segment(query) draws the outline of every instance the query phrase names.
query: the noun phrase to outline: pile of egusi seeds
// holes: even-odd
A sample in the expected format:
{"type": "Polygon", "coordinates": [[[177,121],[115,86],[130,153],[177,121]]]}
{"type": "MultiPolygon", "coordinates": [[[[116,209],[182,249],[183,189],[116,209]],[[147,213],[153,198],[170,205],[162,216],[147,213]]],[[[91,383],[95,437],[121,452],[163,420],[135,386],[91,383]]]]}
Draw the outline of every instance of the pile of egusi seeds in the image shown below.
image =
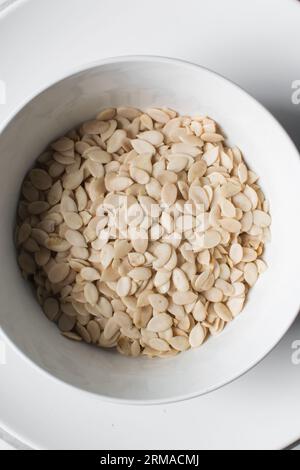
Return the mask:
{"type": "Polygon", "coordinates": [[[39,158],[24,180],[19,203],[16,236],[19,264],[24,277],[34,283],[38,301],[47,317],[56,323],[65,337],[107,348],[116,348],[120,353],[130,356],[146,355],[164,357],[201,345],[208,336],[220,333],[228,323],[242,311],[248,291],[266,267],[262,257],[265,242],[270,238],[269,206],[257,182],[258,176],[248,169],[238,148],[228,148],[214,120],[201,116],[179,116],[174,110],[151,108],[143,112],[132,107],[106,108],[93,120],[86,122],[51,144],[39,158]]]}

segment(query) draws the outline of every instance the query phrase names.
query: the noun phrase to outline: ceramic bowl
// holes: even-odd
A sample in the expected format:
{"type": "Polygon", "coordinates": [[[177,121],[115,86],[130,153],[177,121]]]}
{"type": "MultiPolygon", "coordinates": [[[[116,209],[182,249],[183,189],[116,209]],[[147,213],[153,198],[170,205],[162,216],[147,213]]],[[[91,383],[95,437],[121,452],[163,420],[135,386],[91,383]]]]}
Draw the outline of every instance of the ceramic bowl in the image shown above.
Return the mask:
{"type": "Polygon", "coordinates": [[[23,356],[49,375],[79,389],[116,402],[136,404],[151,404],[181,400],[204,394],[228,383],[250,369],[266,356],[283,336],[296,317],[299,305],[299,257],[300,169],[298,152],[285,131],[266,109],[239,87],[217,74],[198,66],[177,60],[156,57],[140,56],[108,59],[71,72],[32,97],[11,118],[3,127],[0,138],[0,211],[1,216],[0,235],[0,292],[1,304],[0,323],[2,332],[23,356]],[[128,358],[116,353],[68,341],[59,334],[57,327],[46,319],[26,282],[22,279],[17,265],[13,237],[16,209],[20,185],[25,174],[49,142],[82,121],[93,117],[102,107],[129,105],[143,108],[150,106],[167,106],[186,114],[207,114],[220,123],[230,143],[240,147],[250,168],[260,175],[260,183],[269,201],[272,218],[272,240],[267,249],[266,258],[269,268],[252,289],[244,311],[219,336],[209,339],[202,347],[168,359],[128,358]]]}

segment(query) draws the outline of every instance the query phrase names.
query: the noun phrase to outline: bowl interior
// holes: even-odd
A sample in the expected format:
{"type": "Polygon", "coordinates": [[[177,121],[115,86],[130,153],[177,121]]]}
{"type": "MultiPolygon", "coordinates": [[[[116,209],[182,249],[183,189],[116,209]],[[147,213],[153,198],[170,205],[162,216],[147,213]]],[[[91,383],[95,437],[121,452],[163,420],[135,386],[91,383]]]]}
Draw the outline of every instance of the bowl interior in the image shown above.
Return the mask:
{"type": "Polygon", "coordinates": [[[224,79],[202,68],[179,62],[154,58],[121,58],[95,66],[56,83],[31,101],[16,115],[2,133],[0,140],[0,208],[1,214],[0,237],[1,262],[0,275],[0,289],[1,301],[0,324],[4,332],[21,351],[36,364],[54,376],[81,389],[106,397],[120,400],[149,402],[170,401],[205,393],[228,382],[247,370],[262,358],[278,341],[296,316],[298,304],[297,284],[299,277],[298,249],[299,209],[299,164],[298,155],[292,143],[276,121],[258,103],[237,87],[224,79]],[[44,317],[26,282],[22,280],[16,263],[12,233],[19,190],[23,177],[41,151],[54,139],[82,121],[91,118],[104,106],[130,105],[142,108],[149,106],[168,106],[186,114],[208,114],[219,122],[231,143],[240,147],[250,167],[261,176],[260,184],[271,203],[272,225],[272,240],[266,252],[266,258],[269,268],[251,291],[245,310],[220,336],[211,339],[199,349],[190,351],[171,359],[130,359],[115,353],[67,341],[59,333],[56,327],[44,317]]]}

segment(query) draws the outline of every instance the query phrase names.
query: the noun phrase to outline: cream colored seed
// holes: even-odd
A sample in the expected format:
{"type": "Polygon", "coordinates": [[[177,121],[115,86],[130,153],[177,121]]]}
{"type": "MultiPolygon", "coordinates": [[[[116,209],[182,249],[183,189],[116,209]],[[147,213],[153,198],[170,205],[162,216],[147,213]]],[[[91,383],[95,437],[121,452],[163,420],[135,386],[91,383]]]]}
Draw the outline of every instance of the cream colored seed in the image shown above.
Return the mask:
{"type": "Polygon", "coordinates": [[[102,111],[98,113],[97,118],[98,120],[102,121],[106,121],[114,118],[114,117],[116,113],[116,109],[111,107],[110,108],[106,108],[102,110],[102,111]]]}
{"type": "Polygon", "coordinates": [[[241,223],[235,219],[231,218],[224,218],[219,220],[220,225],[226,230],[231,233],[239,233],[241,230],[241,223]]]}
{"type": "Polygon", "coordinates": [[[259,227],[268,227],[271,223],[271,217],[265,212],[259,210],[255,210],[253,213],[253,223],[259,227]]]}
{"type": "Polygon", "coordinates": [[[169,344],[176,350],[179,351],[183,351],[187,350],[190,346],[189,339],[183,336],[174,336],[174,337],[168,340],[169,344]]]}
{"type": "Polygon", "coordinates": [[[226,305],[222,303],[215,303],[214,306],[215,312],[217,313],[218,317],[222,319],[223,321],[228,322],[232,320],[232,315],[230,311],[226,305]]]}
{"type": "Polygon", "coordinates": [[[172,320],[171,316],[166,313],[159,313],[150,320],[147,326],[147,329],[152,332],[161,332],[165,331],[172,326],[172,320]]]}
{"type": "Polygon", "coordinates": [[[234,264],[238,264],[242,260],[243,256],[243,248],[239,243],[235,243],[231,245],[229,255],[234,264]]]}
{"type": "Polygon", "coordinates": [[[87,281],[92,282],[98,280],[100,280],[101,276],[99,272],[94,268],[89,267],[85,267],[81,269],[80,273],[82,278],[87,281]]]}
{"type": "Polygon", "coordinates": [[[70,229],[77,230],[81,228],[83,224],[83,221],[80,215],[75,212],[64,212],[63,214],[64,220],[66,224],[70,229]]]}
{"type": "Polygon", "coordinates": [[[161,110],[156,108],[148,108],[146,112],[153,120],[163,124],[166,124],[170,119],[170,117],[168,115],[168,114],[161,110]]]}
{"type": "Polygon", "coordinates": [[[177,188],[175,184],[170,183],[166,183],[163,187],[161,192],[161,196],[162,202],[168,206],[172,206],[175,202],[177,197],[177,188]]]}
{"type": "Polygon", "coordinates": [[[117,295],[120,297],[124,297],[128,296],[131,290],[132,284],[132,282],[130,278],[125,276],[120,278],[117,284],[116,291],[117,295]]]}
{"type": "Polygon", "coordinates": [[[159,146],[163,142],[163,138],[164,138],[162,133],[154,130],[149,130],[151,131],[146,131],[142,133],[137,136],[138,138],[150,143],[151,144],[155,146],[159,146]]]}
{"type": "Polygon", "coordinates": [[[198,347],[204,342],[205,338],[205,332],[203,328],[200,323],[197,323],[193,328],[190,333],[189,336],[189,342],[191,347],[194,348],[198,347]]]}
{"type": "Polygon", "coordinates": [[[167,310],[168,306],[168,301],[166,297],[160,294],[150,294],[148,297],[149,302],[153,309],[159,313],[164,312],[167,310]]]}
{"type": "Polygon", "coordinates": [[[173,271],[172,276],[173,283],[176,289],[181,292],[187,292],[189,289],[189,282],[187,278],[185,273],[179,268],[175,268],[173,271]]]}
{"type": "Polygon", "coordinates": [[[83,236],[80,232],[73,230],[67,230],[65,234],[65,237],[68,242],[73,246],[80,247],[86,247],[87,245],[85,240],[83,236]]]}
{"type": "Polygon", "coordinates": [[[68,275],[70,271],[70,268],[68,264],[64,263],[57,263],[59,264],[54,264],[53,266],[48,273],[48,277],[50,282],[54,284],[59,283],[65,279],[68,275]]]}
{"type": "Polygon", "coordinates": [[[107,152],[111,154],[117,152],[121,148],[126,137],[126,132],[123,130],[116,130],[113,134],[108,140],[107,145],[107,152]]]}
{"type": "Polygon", "coordinates": [[[244,274],[245,280],[250,286],[252,286],[256,283],[258,276],[258,272],[257,267],[255,263],[247,263],[245,266],[244,270],[244,274]]]}
{"type": "Polygon", "coordinates": [[[129,277],[136,281],[143,281],[149,279],[151,276],[151,270],[148,268],[141,267],[137,267],[130,271],[128,274],[129,277]]]}
{"type": "Polygon", "coordinates": [[[114,319],[115,318],[110,318],[107,322],[105,326],[103,334],[105,338],[105,339],[110,340],[119,330],[119,326],[114,319]]]}
{"type": "Polygon", "coordinates": [[[84,287],[84,295],[86,300],[89,304],[94,305],[97,303],[99,295],[96,287],[93,283],[89,282],[87,282],[84,287]]]}
{"type": "Polygon", "coordinates": [[[191,291],[186,291],[188,292],[175,292],[173,295],[173,302],[177,305],[186,305],[194,303],[197,299],[199,297],[195,293],[191,291]]]}
{"type": "Polygon", "coordinates": [[[81,170],[77,170],[79,171],[75,171],[68,174],[63,178],[63,185],[64,189],[70,190],[74,190],[80,186],[83,180],[83,171],[81,170]]]}
{"type": "Polygon", "coordinates": [[[152,155],[155,155],[156,151],[154,146],[150,143],[144,140],[140,139],[135,139],[130,141],[134,150],[139,154],[146,154],[148,153],[152,155]]]}
{"type": "Polygon", "coordinates": [[[168,344],[165,340],[158,338],[153,338],[148,341],[150,347],[161,352],[168,351],[170,348],[168,344]]]}
{"type": "Polygon", "coordinates": [[[220,289],[213,287],[210,289],[205,291],[204,294],[205,298],[211,302],[221,302],[223,298],[223,293],[220,289]]]}

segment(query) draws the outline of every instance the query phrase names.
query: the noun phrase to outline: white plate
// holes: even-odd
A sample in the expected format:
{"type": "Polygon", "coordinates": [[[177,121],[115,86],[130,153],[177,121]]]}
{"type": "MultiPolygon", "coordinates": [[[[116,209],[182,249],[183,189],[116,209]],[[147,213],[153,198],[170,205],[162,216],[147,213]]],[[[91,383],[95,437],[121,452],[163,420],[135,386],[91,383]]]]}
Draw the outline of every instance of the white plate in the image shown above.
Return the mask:
{"type": "MultiPolygon", "coordinates": [[[[227,76],[241,85],[266,105],[285,126],[299,145],[300,141],[297,131],[300,107],[291,103],[292,82],[300,77],[295,50],[289,44],[299,44],[300,5],[294,0],[257,0],[245,3],[238,0],[213,0],[209,2],[170,0],[153,0],[153,9],[145,11],[143,2],[131,0],[130,7],[121,0],[75,2],[71,0],[49,1],[19,1],[18,8],[12,7],[1,18],[0,43],[0,78],[7,83],[7,104],[0,107],[0,119],[7,117],[13,109],[57,74],[55,64],[67,70],[75,65],[108,56],[133,53],[145,53],[179,57],[199,63],[227,76]],[[64,26],[66,19],[72,26],[72,33],[67,35],[64,26]],[[62,43],[69,53],[59,55],[62,43]]],[[[4,425],[33,447],[56,448],[96,447],[101,448],[123,447],[224,448],[280,448],[297,439],[300,433],[298,392],[300,383],[299,368],[291,364],[291,342],[297,339],[296,330],[292,330],[275,352],[257,368],[235,383],[206,397],[179,404],[140,409],[103,404],[60,385],[50,382],[9,351],[7,366],[0,367],[0,373],[6,386],[1,392],[0,415],[4,425]],[[186,433],[173,433],[176,418],[186,433]],[[197,410],[198,420],[190,420],[197,410]],[[153,429],[162,429],[163,433],[156,433],[153,429]],[[129,434],[128,428],[138,431],[129,434]]]]}

